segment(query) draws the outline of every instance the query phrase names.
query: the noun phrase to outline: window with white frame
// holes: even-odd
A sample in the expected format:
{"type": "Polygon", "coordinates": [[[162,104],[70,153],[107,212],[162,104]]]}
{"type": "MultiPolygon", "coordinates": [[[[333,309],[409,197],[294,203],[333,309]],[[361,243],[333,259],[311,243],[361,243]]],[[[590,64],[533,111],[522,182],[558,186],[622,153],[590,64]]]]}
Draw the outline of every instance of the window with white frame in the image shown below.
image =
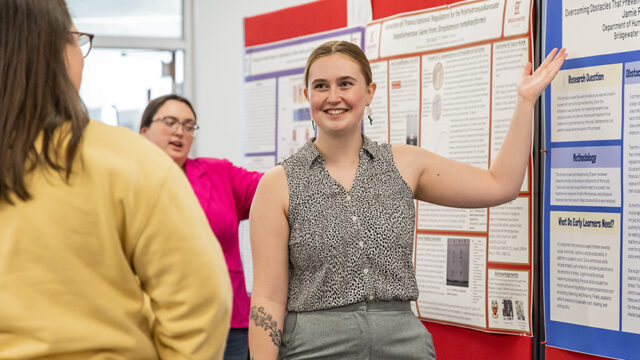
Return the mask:
{"type": "Polygon", "coordinates": [[[95,34],[92,50],[86,59],[80,94],[88,109],[92,119],[115,125],[123,126],[137,131],[141,115],[149,100],[165,94],[175,93],[189,97],[190,92],[191,33],[190,29],[192,0],[66,0],[77,31],[95,34]]]}

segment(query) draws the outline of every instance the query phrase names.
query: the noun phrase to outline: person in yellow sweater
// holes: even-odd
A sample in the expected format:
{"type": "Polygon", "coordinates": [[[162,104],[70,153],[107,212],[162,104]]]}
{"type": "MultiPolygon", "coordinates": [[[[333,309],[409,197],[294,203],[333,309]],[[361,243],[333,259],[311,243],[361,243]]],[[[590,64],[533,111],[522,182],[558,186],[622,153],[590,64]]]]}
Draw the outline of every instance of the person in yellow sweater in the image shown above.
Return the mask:
{"type": "Polygon", "coordinates": [[[203,212],[185,176],[170,158],[151,143],[131,131],[90,121],[78,93],[82,76],[83,58],[90,51],[92,35],[78,32],[73,26],[64,0],[1,0],[0,5],[0,191],[0,359],[221,359],[230,322],[231,290],[225,260],[203,212]],[[149,297],[155,321],[150,325],[143,313],[145,292],[149,297]]]}

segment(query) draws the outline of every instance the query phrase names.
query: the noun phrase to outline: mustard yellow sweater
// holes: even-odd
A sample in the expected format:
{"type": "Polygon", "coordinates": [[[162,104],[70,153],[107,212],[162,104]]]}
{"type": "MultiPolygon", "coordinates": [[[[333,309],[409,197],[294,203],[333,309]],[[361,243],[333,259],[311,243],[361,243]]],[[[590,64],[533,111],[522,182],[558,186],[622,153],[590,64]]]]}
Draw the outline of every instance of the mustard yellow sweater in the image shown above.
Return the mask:
{"type": "Polygon", "coordinates": [[[167,155],[134,132],[93,121],[87,127],[70,183],[66,184],[57,173],[40,168],[27,177],[27,185],[34,199],[26,202],[16,200],[15,206],[0,201],[0,359],[221,359],[229,326],[231,297],[230,281],[220,247],[184,174],[167,155]],[[149,295],[155,320],[151,327],[143,313],[143,291],[149,295]]]}

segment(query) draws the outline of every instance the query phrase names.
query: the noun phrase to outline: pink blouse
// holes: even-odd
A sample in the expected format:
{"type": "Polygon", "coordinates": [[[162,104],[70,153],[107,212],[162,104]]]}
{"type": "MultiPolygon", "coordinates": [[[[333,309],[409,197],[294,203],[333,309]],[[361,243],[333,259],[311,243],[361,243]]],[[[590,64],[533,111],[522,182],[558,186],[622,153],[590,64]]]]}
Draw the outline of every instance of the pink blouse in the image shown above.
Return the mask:
{"type": "Polygon", "coordinates": [[[262,173],[249,171],[235,166],[228,160],[211,158],[199,158],[195,159],[187,159],[185,163],[185,173],[206,215],[210,225],[222,248],[228,268],[233,290],[233,307],[230,328],[247,328],[249,319],[250,299],[247,294],[239,247],[238,226],[240,221],[248,218],[254,194],[262,173]]]}

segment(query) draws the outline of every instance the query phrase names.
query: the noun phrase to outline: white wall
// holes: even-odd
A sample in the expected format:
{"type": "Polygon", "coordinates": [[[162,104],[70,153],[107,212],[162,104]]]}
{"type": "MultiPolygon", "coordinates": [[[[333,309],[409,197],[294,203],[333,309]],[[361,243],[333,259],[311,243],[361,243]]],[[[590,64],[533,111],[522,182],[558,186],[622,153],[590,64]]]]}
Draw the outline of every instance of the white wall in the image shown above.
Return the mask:
{"type": "Polygon", "coordinates": [[[194,40],[194,67],[193,78],[195,92],[192,96],[201,128],[198,133],[194,148],[195,156],[226,158],[236,164],[241,166],[244,151],[243,112],[243,55],[244,43],[243,18],[311,2],[310,0],[194,0],[193,36],[194,40]]]}

